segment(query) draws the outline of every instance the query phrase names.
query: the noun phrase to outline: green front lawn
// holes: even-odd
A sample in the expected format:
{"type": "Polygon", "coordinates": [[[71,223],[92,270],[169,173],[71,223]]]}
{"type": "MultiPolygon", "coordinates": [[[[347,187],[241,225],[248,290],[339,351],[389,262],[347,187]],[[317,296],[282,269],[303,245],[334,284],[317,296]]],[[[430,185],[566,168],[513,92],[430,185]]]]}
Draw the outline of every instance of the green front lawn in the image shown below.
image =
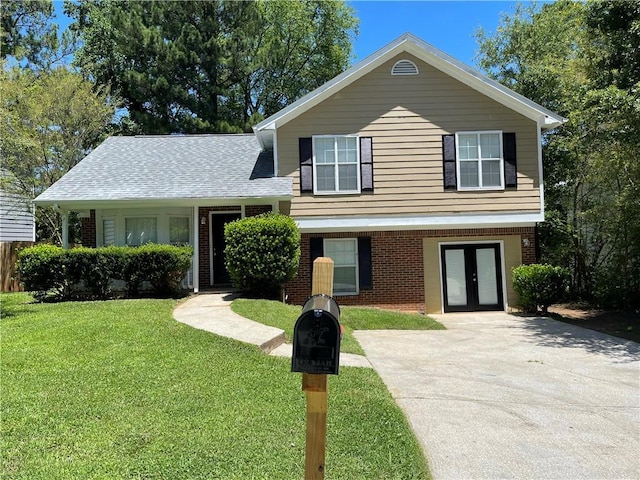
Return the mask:
{"type": "MultiPolygon", "coordinates": [[[[421,315],[369,308],[349,307],[341,307],[341,314],[340,323],[345,327],[340,350],[345,353],[365,354],[352,334],[354,330],[395,329],[400,330],[435,330],[446,329],[443,325],[429,317],[421,315]]],[[[232,310],[242,316],[284,330],[288,343],[292,341],[295,322],[301,312],[301,307],[276,301],[238,298],[232,304],[232,310]]]]}
{"type": "MultiPolygon", "coordinates": [[[[139,479],[302,479],[304,470],[305,404],[300,374],[290,373],[290,360],[265,356],[259,349],[180,324],[172,319],[173,300],[137,300],[36,304],[25,294],[2,295],[2,339],[0,453],[2,479],[139,479]]],[[[378,376],[370,369],[342,367],[339,376],[330,376],[326,479],[429,479],[423,455],[403,416],[378,376]]]]}

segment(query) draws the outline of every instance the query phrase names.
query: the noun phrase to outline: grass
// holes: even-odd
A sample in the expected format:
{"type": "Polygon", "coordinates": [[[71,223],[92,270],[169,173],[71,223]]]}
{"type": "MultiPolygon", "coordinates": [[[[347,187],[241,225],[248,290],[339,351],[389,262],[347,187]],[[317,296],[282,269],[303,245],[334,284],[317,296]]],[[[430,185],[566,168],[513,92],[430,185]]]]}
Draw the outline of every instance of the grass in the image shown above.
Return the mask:
{"type": "MultiPolygon", "coordinates": [[[[188,327],[172,319],[172,300],[127,300],[49,304],[33,304],[26,294],[0,295],[2,303],[2,394],[0,434],[0,477],[4,479],[291,479],[302,478],[304,469],[305,403],[299,374],[291,374],[289,360],[266,356],[254,347],[188,327]]],[[[430,479],[423,455],[405,419],[374,370],[345,367],[329,379],[329,400],[326,479],[430,479]]]]}
{"type": "MultiPolygon", "coordinates": [[[[349,307],[341,307],[341,315],[340,322],[345,328],[341,344],[341,352],[348,353],[365,354],[353,334],[353,330],[395,329],[402,330],[429,330],[446,329],[443,325],[433,319],[421,315],[369,308],[349,307]]],[[[242,316],[284,330],[287,342],[292,343],[294,324],[301,312],[301,307],[276,301],[238,298],[232,303],[232,310],[242,316]]]]}

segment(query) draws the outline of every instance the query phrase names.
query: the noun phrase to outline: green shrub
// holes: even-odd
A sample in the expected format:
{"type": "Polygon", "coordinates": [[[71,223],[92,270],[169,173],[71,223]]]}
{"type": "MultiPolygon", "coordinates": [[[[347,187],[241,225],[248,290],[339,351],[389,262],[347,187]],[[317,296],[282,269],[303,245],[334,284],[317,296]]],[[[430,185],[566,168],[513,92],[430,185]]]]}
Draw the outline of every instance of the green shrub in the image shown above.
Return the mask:
{"type": "Polygon", "coordinates": [[[549,306],[561,300],[567,292],[569,281],[569,273],[563,268],[545,264],[529,264],[512,268],[512,277],[514,289],[518,297],[520,305],[527,313],[536,313],[539,311],[545,316],[549,306]]]}
{"type": "Polygon", "coordinates": [[[19,255],[18,272],[26,290],[34,292],[36,297],[42,299],[52,290],[59,299],[69,299],[77,296],[81,293],[87,293],[96,298],[104,299],[110,297],[113,280],[125,280],[128,296],[138,295],[143,282],[148,281],[151,285],[156,296],[168,296],[178,291],[182,280],[191,266],[193,250],[190,246],[182,247],[149,244],[141,247],[121,247],[111,246],[92,249],[83,247],[66,250],[50,245],[39,245],[24,249],[19,255]]]}
{"type": "Polygon", "coordinates": [[[244,218],[225,225],[226,255],[226,267],[230,275],[233,285],[253,295],[270,298],[275,298],[279,293],[284,283],[296,276],[300,255],[300,236],[297,226],[291,217],[275,213],[268,213],[257,216],[244,218]]]}
{"type": "Polygon", "coordinates": [[[190,268],[193,254],[193,248],[189,246],[179,246],[152,244],[146,244],[134,249],[130,252],[125,262],[129,280],[135,282],[138,290],[143,280],[150,282],[155,295],[164,297],[177,293],[181,288],[181,283],[190,268]]]}
{"type": "Polygon", "coordinates": [[[18,261],[16,268],[21,281],[27,291],[33,292],[34,297],[40,300],[44,299],[47,295],[47,293],[53,291],[56,296],[63,296],[67,288],[63,256],[64,250],[54,245],[42,244],[22,249],[18,255],[18,261]]]}

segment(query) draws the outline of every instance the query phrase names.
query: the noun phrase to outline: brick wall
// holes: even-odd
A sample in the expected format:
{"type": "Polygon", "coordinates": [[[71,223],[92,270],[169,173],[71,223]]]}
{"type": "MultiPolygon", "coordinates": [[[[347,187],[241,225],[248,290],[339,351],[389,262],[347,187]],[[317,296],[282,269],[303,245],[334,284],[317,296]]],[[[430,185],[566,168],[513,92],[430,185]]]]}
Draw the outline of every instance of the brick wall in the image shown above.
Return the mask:
{"type": "Polygon", "coordinates": [[[95,210],[90,210],[90,216],[87,218],[81,218],[81,242],[84,247],[96,248],[97,244],[96,219],[96,214],[95,210]]]}
{"type": "Polygon", "coordinates": [[[272,211],[272,206],[270,205],[249,205],[245,207],[245,217],[255,216],[272,211]]]}
{"type": "Polygon", "coordinates": [[[533,227],[512,228],[419,230],[415,231],[370,232],[319,234],[303,234],[301,240],[301,257],[297,277],[284,286],[289,302],[295,304],[302,304],[311,293],[311,284],[310,237],[337,238],[371,237],[373,290],[362,290],[358,296],[339,296],[340,305],[369,305],[406,310],[424,310],[424,275],[423,238],[453,237],[466,237],[472,240],[481,237],[504,235],[521,235],[523,263],[535,263],[535,231],[533,227]],[[525,238],[530,245],[525,246],[525,238]]]}

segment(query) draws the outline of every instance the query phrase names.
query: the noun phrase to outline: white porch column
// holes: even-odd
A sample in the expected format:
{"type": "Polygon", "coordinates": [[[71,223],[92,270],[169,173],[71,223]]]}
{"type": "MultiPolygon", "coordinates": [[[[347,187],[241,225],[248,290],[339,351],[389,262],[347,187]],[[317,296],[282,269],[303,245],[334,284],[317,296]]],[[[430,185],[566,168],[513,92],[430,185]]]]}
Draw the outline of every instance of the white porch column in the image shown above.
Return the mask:
{"type": "Polygon", "coordinates": [[[62,221],[62,246],[65,250],[69,248],[69,216],[68,211],[60,210],[62,221]]]}
{"type": "Polygon", "coordinates": [[[199,227],[200,223],[199,214],[199,207],[194,205],[193,210],[193,218],[192,222],[193,228],[193,243],[194,253],[192,261],[193,277],[193,283],[194,293],[198,293],[199,289],[199,227]]]}

